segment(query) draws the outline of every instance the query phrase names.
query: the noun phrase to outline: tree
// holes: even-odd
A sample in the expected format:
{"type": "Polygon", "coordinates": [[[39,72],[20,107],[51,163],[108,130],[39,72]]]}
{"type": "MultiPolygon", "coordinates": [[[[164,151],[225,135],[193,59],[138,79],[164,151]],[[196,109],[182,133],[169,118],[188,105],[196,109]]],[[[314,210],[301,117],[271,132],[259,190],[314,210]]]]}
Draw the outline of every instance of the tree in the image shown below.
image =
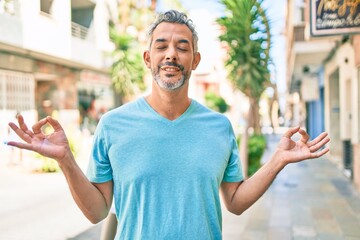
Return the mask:
{"type": "Polygon", "coordinates": [[[220,40],[226,43],[228,48],[228,58],[226,64],[229,74],[229,78],[235,87],[244,93],[249,99],[249,111],[246,115],[246,125],[241,140],[240,147],[241,157],[245,174],[250,174],[252,160],[250,155],[251,151],[248,146],[249,142],[248,128],[253,127],[255,136],[261,134],[260,122],[259,103],[261,95],[270,81],[270,76],[268,67],[269,63],[270,43],[270,26],[265,11],[261,6],[263,0],[219,0],[225,7],[226,15],[216,20],[223,29],[223,34],[220,35],[220,40]]]}
{"type": "Polygon", "coordinates": [[[259,102],[261,95],[270,82],[270,76],[268,67],[269,63],[270,39],[270,28],[268,19],[265,11],[261,6],[263,0],[220,0],[226,9],[226,15],[216,20],[224,31],[220,36],[220,40],[227,43],[228,49],[228,58],[226,63],[229,73],[229,79],[233,82],[234,86],[244,93],[249,98],[250,104],[248,119],[248,126],[253,128],[255,134],[261,134],[259,107],[259,102]]]}
{"type": "Polygon", "coordinates": [[[228,109],[228,107],[229,107],[224,98],[212,92],[207,92],[205,95],[205,102],[208,107],[216,111],[221,113],[225,113],[228,109]]]}
{"type": "Polygon", "coordinates": [[[136,92],[145,90],[145,85],[143,79],[145,72],[143,64],[142,56],[138,50],[136,39],[127,33],[119,34],[116,28],[110,28],[110,38],[115,45],[115,49],[112,54],[113,58],[113,62],[111,70],[111,74],[115,91],[122,97],[121,104],[127,96],[130,96],[136,92]]]}
{"type": "Polygon", "coordinates": [[[112,54],[113,58],[113,62],[111,72],[114,88],[117,95],[116,101],[119,104],[126,102],[128,98],[145,90],[146,86],[144,81],[145,73],[145,67],[143,63],[141,50],[146,43],[146,39],[144,37],[146,29],[155,13],[156,4],[156,0],[151,0],[150,6],[146,0],[123,0],[118,2],[118,15],[110,24],[110,38],[114,44],[115,48],[112,54]]]}

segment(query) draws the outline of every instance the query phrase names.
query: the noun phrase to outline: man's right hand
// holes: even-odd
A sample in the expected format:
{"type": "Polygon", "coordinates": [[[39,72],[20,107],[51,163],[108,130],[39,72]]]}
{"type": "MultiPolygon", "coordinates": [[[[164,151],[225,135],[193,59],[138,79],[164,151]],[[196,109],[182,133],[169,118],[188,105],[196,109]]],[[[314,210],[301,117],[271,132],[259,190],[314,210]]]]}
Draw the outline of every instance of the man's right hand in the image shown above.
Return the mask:
{"type": "Polygon", "coordinates": [[[7,144],[11,146],[29,150],[36,152],[46,157],[52,158],[60,162],[64,159],[67,155],[72,154],[69,146],[68,140],[64,131],[58,121],[49,116],[43,119],[38,122],[32,127],[32,131],[28,129],[27,125],[25,124],[24,119],[20,114],[17,117],[18,122],[18,126],[14,123],[10,121],[9,125],[14,132],[26,143],[22,142],[9,141],[7,144]],[[49,124],[53,128],[53,132],[49,134],[45,134],[41,128],[47,124],[49,124]]]}

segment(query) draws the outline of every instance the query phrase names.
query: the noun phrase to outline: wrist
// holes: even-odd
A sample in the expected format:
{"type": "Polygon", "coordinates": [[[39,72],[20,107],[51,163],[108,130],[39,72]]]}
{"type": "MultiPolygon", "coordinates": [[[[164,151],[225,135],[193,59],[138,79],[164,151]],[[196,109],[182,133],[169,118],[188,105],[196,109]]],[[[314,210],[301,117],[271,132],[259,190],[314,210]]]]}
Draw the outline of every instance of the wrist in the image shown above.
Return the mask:
{"type": "Polygon", "coordinates": [[[269,162],[269,165],[270,163],[272,167],[271,168],[278,173],[279,172],[287,165],[287,161],[285,156],[280,149],[276,149],[271,158],[269,162]]]}
{"type": "Polygon", "coordinates": [[[74,157],[70,149],[69,148],[64,150],[65,152],[65,154],[60,158],[55,160],[59,163],[60,168],[63,168],[73,164],[75,161],[74,157]]]}

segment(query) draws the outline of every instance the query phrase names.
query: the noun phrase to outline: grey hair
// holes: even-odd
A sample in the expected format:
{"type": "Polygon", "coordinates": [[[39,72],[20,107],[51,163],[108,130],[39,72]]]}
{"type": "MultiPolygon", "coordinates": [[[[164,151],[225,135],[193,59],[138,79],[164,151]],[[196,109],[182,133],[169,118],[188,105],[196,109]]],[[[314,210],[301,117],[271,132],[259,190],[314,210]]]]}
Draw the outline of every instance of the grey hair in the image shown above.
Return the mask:
{"type": "Polygon", "coordinates": [[[193,44],[194,52],[195,54],[198,50],[198,34],[195,29],[195,25],[194,25],[192,20],[188,18],[186,14],[175,10],[170,10],[166,12],[158,14],[156,19],[155,20],[150,26],[148,30],[147,35],[149,42],[149,47],[150,49],[154,30],[160,23],[164,22],[173,23],[177,23],[186,25],[190,30],[192,32],[193,44]]]}

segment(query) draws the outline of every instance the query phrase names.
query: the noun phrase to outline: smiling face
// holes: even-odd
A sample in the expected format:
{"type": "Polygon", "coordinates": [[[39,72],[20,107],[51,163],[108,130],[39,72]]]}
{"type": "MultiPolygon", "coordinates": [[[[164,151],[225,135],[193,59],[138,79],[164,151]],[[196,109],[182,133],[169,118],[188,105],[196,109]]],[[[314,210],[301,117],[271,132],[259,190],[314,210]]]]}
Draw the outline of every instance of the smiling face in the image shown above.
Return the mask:
{"type": "Polygon", "coordinates": [[[150,50],[144,53],[144,60],[148,68],[151,69],[152,74],[155,81],[159,87],[165,90],[172,91],[180,88],[185,85],[190,77],[192,70],[195,70],[200,60],[200,53],[194,53],[192,33],[186,25],[177,23],[161,22],[156,28],[153,33],[150,50]]]}

